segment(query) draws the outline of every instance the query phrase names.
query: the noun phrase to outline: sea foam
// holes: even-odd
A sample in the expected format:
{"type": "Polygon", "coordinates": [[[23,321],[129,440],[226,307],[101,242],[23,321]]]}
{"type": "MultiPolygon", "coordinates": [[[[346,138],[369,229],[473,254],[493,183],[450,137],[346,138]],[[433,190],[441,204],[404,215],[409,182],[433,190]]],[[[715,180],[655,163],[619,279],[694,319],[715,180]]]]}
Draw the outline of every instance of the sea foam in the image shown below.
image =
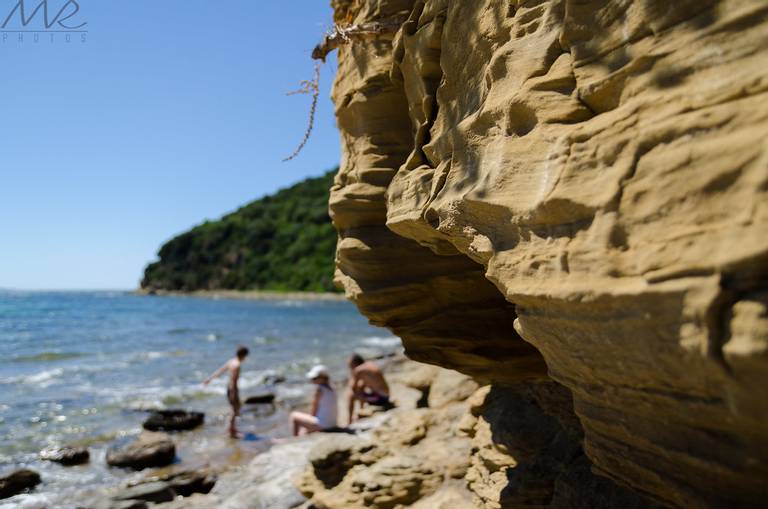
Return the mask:
{"type": "Polygon", "coordinates": [[[396,347],[401,345],[401,340],[397,337],[391,336],[385,337],[375,336],[371,336],[373,337],[368,337],[361,340],[361,343],[366,346],[375,347],[389,348],[396,347]]]}

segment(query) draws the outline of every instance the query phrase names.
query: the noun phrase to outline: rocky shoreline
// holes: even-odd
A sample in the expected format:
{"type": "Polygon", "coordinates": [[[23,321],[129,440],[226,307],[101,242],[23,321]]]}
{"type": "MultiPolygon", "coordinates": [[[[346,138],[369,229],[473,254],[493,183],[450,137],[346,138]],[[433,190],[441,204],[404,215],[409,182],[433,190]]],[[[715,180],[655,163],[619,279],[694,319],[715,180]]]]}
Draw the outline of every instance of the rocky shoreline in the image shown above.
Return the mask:
{"type": "MultiPolygon", "coordinates": [[[[465,374],[409,360],[401,354],[388,354],[378,359],[389,380],[395,408],[384,411],[369,406],[347,433],[315,433],[303,437],[265,441],[263,451],[230,467],[214,467],[209,463],[193,464],[182,454],[184,461],[165,468],[147,469],[117,486],[84,493],[77,499],[76,509],[201,509],[214,507],[228,509],[401,509],[454,509],[520,507],[571,508],[576,500],[593,509],[627,508],[656,509],[661,505],[594,473],[583,449],[583,435],[572,413],[559,409],[568,403],[568,395],[554,383],[517,384],[505,387],[482,386],[465,374]]],[[[182,436],[147,431],[129,447],[158,448],[160,456],[182,436]]],[[[341,401],[344,394],[344,379],[335,373],[334,380],[341,401]]]]}
{"type": "Polygon", "coordinates": [[[309,301],[344,301],[345,297],[343,293],[320,292],[286,292],[254,290],[200,290],[188,292],[160,290],[151,290],[139,289],[134,291],[135,295],[156,296],[191,297],[218,299],[253,300],[264,300],[273,301],[286,300],[309,301]]]}
{"type": "MultiPolygon", "coordinates": [[[[125,482],[119,486],[83,495],[77,509],[208,508],[213,507],[245,509],[379,507],[383,509],[396,507],[439,508],[450,502],[452,509],[472,508],[470,494],[463,479],[470,467],[471,437],[461,428],[475,400],[485,393],[470,378],[455,372],[417,363],[396,355],[380,359],[387,373],[396,407],[388,411],[373,411],[371,407],[352,427],[352,433],[318,433],[296,438],[279,440],[266,451],[257,455],[247,464],[217,471],[206,466],[168,473],[161,469],[147,472],[141,479],[125,482]]],[[[168,435],[151,433],[165,441],[168,435]]],[[[342,380],[336,380],[340,390],[343,386],[342,380]]]]}
{"type": "Polygon", "coordinates": [[[471,496],[463,479],[469,469],[472,438],[460,428],[475,400],[485,393],[470,378],[455,372],[421,364],[399,357],[387,360],[387,373],[396,407],[392,410],[373,413],[353,424],[354,434],[336,433],[317,433],[279,443],[247,465],[222,474],[210,492],[155,506],[162,509],[201,508],[212,507],[234,509],[346,508],[371,507],[384,509],[398,507],[467,509],[473,507],[471,496]]]}
{"type": "MultiPolygon", "coordinates": [[[[198,430],[223,425],[216,417],[203,428],[203,415],[195,412],[167,411],[151,411],[143,418],[145,431],[128,441],[117,441],[104,451],[91,451],[86,447],[49,447],[41,452],[41,458],[58,463],[64,468],[86,469],[105,463],[115,468],[137,471],[113,486],[82,491],[75,497],[57,501],[55,506],[82,509],[119,509],[161,506],[178,507],[216,507],[220,506],[239,507],[292,507],[307,500],[328,495],[316,494],[304,469],[316,462],[321,470],[332,468],[338,452],[348,446],[357,449],[367,441],[383,439],[388,422],[416,422],[410,413],[418,414],[435,401],[437,392],[430,391],[435,374],[444,370],[409,361],[400,353],[381,354],[375,359],[385,369],[397,407],[391,411],[375,413],[370,406],[362,412],[362,418],[353,425],[354,435],[339,433],[320,433],[296,439],[277,439],[273,446],[269,436],[253,436],[244,444],[255,446],[238,450],[238,441],[230,445],[237,453],[230,455],[231,463],[223,462],[213,443],[193,453],[189,441],[207,440],[200,435],[187,433],[187,421],[193,421],[198,430]],[[246,498],[254,483],[259,484],[259,499],[270,501],[265,505],[243,505],[239,500],[246,498]],[[324,450],[331,451],[329,458],[321,459],[324,450]]],[[[36,472],[23,470],[10,475],[4,485],[5,500],[0,500],[0,507],[40,503],[34,507],[47,507],[44,496],[36,495],[36,486],[47,482],[36,472]]],[[[263,391],[246,405],[245,415],[263,413],[268,406],[285,418],[290,410],[307,406],[307,401],[281,398],[263,391]]],[[[334,383],[343,409],[345,380],[341,373],[334,373],[334,383]]],[[[466,376],[455,374],[459,384],[469,383],[471,388],[477,387],[466,376]]],[[[277,437],[287,431],[287,419],[284,431],[276,430],[277,437]]],[[[356,461],[347,457],[342,464],[356,461]]],[[[342,451],[341,456],[351,455],[342,451]]]]}
{"type": "MultiPolygon", "coordinates": [[[[594,473],[583,449],[583,435],[572,413],[559,410],[568,403],[568,395],[554,383],[521,384],[505,387],[481,386],[468,375],[406,359],[402,354],[389,354],[378,358],[390,383],[395,409],[380,412],[369,406],[348,433],[317,433],[298,438],[263,440],[263,451],[230,466],[213,466],[210,462],[194,463],[185,453],[169,467],[148,468],[112,487],[81,493],[73,507],[80,509],[203,509],[212,507],[230,509],[396,509],[410,507],[418,509],[452,509],[520,507],[570,508],[576,499],[593,509],[609,508],[658,509],[659,504],[594,473]]],[[[126,448],[159,453],[167,464],[169,450],[185,436],[147,431],[126,448]]],[[[344,379],[335,373],[334,380],[340,400],[344,396],[344,379]]]]}

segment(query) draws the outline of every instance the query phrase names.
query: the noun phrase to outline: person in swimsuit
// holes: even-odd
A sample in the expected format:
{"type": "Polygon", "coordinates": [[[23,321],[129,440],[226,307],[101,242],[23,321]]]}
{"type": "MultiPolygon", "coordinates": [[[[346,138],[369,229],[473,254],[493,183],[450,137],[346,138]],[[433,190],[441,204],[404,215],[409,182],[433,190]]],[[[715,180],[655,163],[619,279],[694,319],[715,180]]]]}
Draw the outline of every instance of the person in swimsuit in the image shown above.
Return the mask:
{"type": "Polygon", "coordinates": [[[354,407],[357,400],[361,406],[365,404],[370,404],[387,408],[391,407],[390,396],[390,389],[382,372],[378,365],[371,361],[365,361],[359,354],[352,354],[348,361],[348,366],[350,370],[350,375],[348,393],[348,423],[351,424],[354,419],[354,407]]]}
{"type": "Polygon", "coordinates": [[[311,414],[295,411],[290,414],[290,418],[294,436],[330,429],[337,427],[337,400],[336,393],[330,385],[330,378],[326,367],[322,365],[316,365],[305,375],[317,388],[312,403],[311,414]]]}
{"type": "Polygon", "coordinates": [[[204,381],[203,384],[206,385],[216,378],[226,372],[230,375],[227,387],[227,399],[232,409],[230,416],[228,430],[230,438],[241,438],[236,427],[236,419],[239,415],[241,406],[238,384],[241,365],[249,353],[248,348],[241,346],[236,350],[236,356],[229,360],[204,381]]]}

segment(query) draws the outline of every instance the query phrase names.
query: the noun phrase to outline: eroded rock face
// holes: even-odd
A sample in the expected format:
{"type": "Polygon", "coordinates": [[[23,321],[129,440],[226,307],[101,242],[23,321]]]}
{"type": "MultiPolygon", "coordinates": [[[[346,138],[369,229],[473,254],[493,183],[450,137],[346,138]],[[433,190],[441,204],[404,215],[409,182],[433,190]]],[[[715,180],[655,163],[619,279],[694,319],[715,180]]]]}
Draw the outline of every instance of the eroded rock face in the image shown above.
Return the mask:
{"type": "MultiPolygon", "coordinates": [[[[413,147],[408,101],[403,88],[389,79],[393,62],[391,36],[384,35],[361,45],[349,45],[340,47],[339,66],[334,95],[343,148],[342,164],[331,192],[330,212],[339,234],[336,281],[344,287],[347,294],[373,323],[388,327],[404,338],[413,338],[404,344],[411,358],[463,369],[478,377],[506,372],[514,379],[544,376],[545,366],[539,353],[513,330],[514,309],[485,277],[483,267],[453,249],[449,256],[438,255],[414,241],[394,233],[385,226],[387,214],[386,192],[393,177],[413,147]],[[502,368],[514,365],[514,370],[502,368]]],[[[356,8],[341,16],[361,24],[374,20],[408,16],[412,7],[412,0],[387,0],[351,4],[356,8]]]]}
{"type": "Polygon", "coordinates": [[[570,407],[571,396],[568,390],[553,381],[506,387],[494,386],[475,395],[469,416],[462,421],[462,429],[472,438],[473,452],[465,481],[484,507],[491,509],[509,508],[596,509],[657,509],[663,507],[630,489],[620,486],[604,477],[595,475],[591,470],[592,464],[584,454],[582,447],[582,430],[570,407]]]}
{"type": "Polygon", "coordinates": [[[402,338],[409,357],[442,365],[503,386],[557,382],[570,391],[587,458],[597,472],[665,504],[680,507],[760,506],[768,493],[768,234],[768,66],[768,5],[762,0],[633,1],[365,0],[334,2],[337,23],[359,23],[403,17],[399,32],[341,46],[334,95],[344,157],[331,195],[331,213],[339,234],[337,280],[371,322],[389,327],[402,338]]]}

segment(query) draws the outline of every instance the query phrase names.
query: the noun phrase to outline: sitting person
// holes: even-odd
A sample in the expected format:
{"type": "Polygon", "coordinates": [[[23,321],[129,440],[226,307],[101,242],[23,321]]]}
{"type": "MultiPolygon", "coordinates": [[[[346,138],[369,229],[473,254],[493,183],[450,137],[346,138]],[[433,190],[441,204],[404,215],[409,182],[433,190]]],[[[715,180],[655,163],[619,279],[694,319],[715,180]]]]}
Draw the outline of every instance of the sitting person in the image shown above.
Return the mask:
{"type": "Polygon", "coordinates": [[[351,424],[354,419],[354,411],[355,401],[359,401],[361,407],[366,403],[376,406],[380,406],[388,409],[393,407],[389,399],[390,393],[389,387],[379,366],[371,361],[365,361],[359,354],[353,354],[348,361],[351,376],[350,376],[348,392],[348,423],[351,424]]]}
{"type": "Polygon", "coordinates": [[[305,375],[310,381],[318,386],[314,396],[310,414],[295,411],[290,414],[294,437],[302,434],[337,428],[337,400],[335,391],[330,386],[330,378],[326,367],[322,365],[316,365],[305,375]]]}

